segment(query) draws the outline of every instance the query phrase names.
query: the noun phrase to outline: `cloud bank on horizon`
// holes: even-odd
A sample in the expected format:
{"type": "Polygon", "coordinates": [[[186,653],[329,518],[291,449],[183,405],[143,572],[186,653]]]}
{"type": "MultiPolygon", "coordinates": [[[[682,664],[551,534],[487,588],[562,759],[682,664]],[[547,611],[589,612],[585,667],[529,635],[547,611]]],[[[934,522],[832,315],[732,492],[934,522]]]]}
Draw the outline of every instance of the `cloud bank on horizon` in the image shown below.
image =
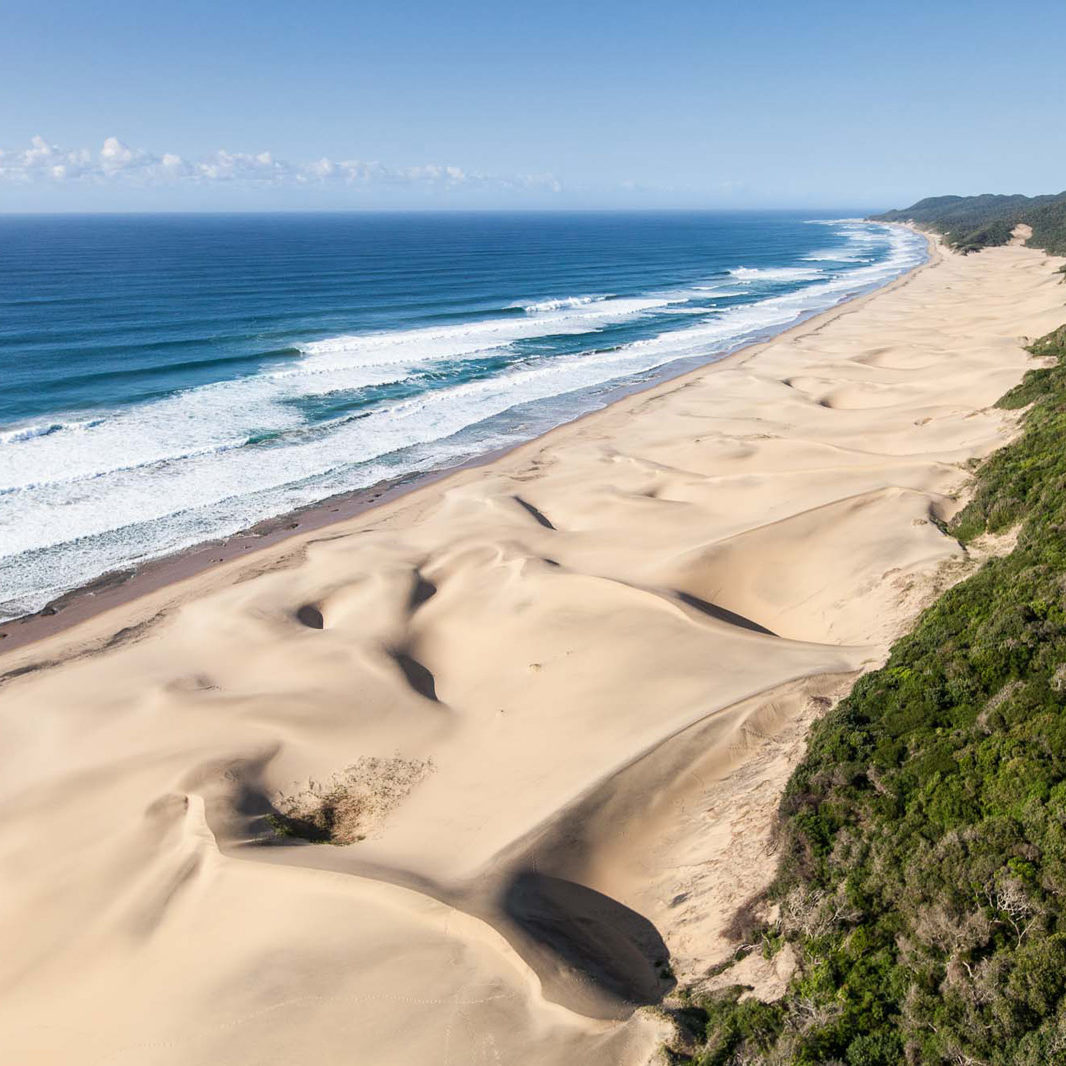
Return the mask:
{"type": "Polygon", "coordinates": [[[102,184],[119,182],[146,187],[186,184],[239,183],[273,187],[293,187],[328,184],[339,186],[433,188],[484,187],[557,193],[562,191],[562,183],[552,174],[494,175],[471,172],[453,165],[429,164],[395,167],[372,161],[319,159],[299,164],[275,158],[271,152],[247,153],[221,150],[192,161],[173,153],[156,154],[126,145],[116,137],[107,137],[99,150],[62,148],[34,135],[28,148],[0,150],[0,183],[21,185],[81,183],[102,184]]]}

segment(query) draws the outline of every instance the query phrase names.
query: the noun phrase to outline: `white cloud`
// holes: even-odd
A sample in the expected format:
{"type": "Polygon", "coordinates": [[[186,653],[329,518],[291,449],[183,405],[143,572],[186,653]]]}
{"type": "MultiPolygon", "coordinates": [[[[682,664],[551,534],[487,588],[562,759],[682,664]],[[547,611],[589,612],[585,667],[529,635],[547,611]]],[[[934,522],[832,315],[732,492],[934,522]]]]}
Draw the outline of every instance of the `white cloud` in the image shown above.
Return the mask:
{"type": "Polygon", "coordinates": [[[60,148],[35,135],[27,149],[0,150],[0,183],[16,184],[123,183],[145,186],[231,182],[274,186],[322,184],[357,186],[409,186],[443,188],[480,186],[559,193],[563,185],[551,174],[507,176],[479,174],[450,165],[428,164],[394,168],[378,162],[322,158],[309,163],[292,163],[276,159],[269,150],[253,154],[221,150],[193,161],[170,152],[158,155],[128,146],[116,137],[108,137],[99,150],[60,148]]]}
{"type": "Polygon", "coordinates": [[[147,164],[148,158],[145,153],[137,152],[128,147],[115,137],[109,137],[105,141],[99,155],[99,164],[101,171],[105,174],[111,174],[130,170],[147,164]]]}

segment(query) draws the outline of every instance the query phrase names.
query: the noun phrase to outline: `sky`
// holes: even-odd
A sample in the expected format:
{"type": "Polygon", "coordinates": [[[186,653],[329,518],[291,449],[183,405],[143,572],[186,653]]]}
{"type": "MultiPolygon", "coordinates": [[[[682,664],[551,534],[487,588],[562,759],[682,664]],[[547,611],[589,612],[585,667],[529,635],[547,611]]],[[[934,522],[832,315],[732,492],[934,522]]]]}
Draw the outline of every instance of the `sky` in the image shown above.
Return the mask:
{"type": "Polygon", "coordinates": [[[4,0],[0,5],[0,212],[196,210],[889,208],[943,193],[1062,191],[1066,186],[1066,4],[1061,0],[932,0],[874,3],[869,0],[734,0],[485,2],[481,0],[315,0],[183,0],[178,4],[124,0],[4,0]]]}

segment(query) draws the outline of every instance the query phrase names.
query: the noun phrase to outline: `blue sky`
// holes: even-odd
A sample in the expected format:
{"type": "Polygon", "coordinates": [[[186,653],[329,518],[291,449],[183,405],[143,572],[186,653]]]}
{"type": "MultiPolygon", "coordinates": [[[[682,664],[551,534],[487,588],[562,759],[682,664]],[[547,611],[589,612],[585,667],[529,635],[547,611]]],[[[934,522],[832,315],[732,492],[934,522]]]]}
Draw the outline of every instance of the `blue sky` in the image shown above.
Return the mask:
{"type": "Polygon", "coordinates": [[[526,2],[392,0],[135,3],[128,0],[5,0],[0,19],[0,211],[429,208],[889,207],[943,192],[1045,192],[1066,189],[1066,63],[1066,2],[1037,0],[1015,5],[964,0],[805,2],[526,2]]]}

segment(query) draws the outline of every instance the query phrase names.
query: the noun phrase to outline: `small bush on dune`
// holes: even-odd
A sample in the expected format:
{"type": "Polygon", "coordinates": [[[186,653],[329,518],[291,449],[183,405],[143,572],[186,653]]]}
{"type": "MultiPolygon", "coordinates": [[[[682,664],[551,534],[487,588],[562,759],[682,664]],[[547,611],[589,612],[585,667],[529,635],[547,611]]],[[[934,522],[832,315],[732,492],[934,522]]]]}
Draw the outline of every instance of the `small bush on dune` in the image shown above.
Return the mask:
{"type": "Polygon", "coordinates": [[[391,758],[365,757],[335,775],[324,785],[313,782],[290,794],[279,795],[275,802],[275,811],[266,818],[275,836],[303,839],[314,843],[351,844],[365,839],[432,769],[431,761],[411,760],[398,757],[391,758]]]}

